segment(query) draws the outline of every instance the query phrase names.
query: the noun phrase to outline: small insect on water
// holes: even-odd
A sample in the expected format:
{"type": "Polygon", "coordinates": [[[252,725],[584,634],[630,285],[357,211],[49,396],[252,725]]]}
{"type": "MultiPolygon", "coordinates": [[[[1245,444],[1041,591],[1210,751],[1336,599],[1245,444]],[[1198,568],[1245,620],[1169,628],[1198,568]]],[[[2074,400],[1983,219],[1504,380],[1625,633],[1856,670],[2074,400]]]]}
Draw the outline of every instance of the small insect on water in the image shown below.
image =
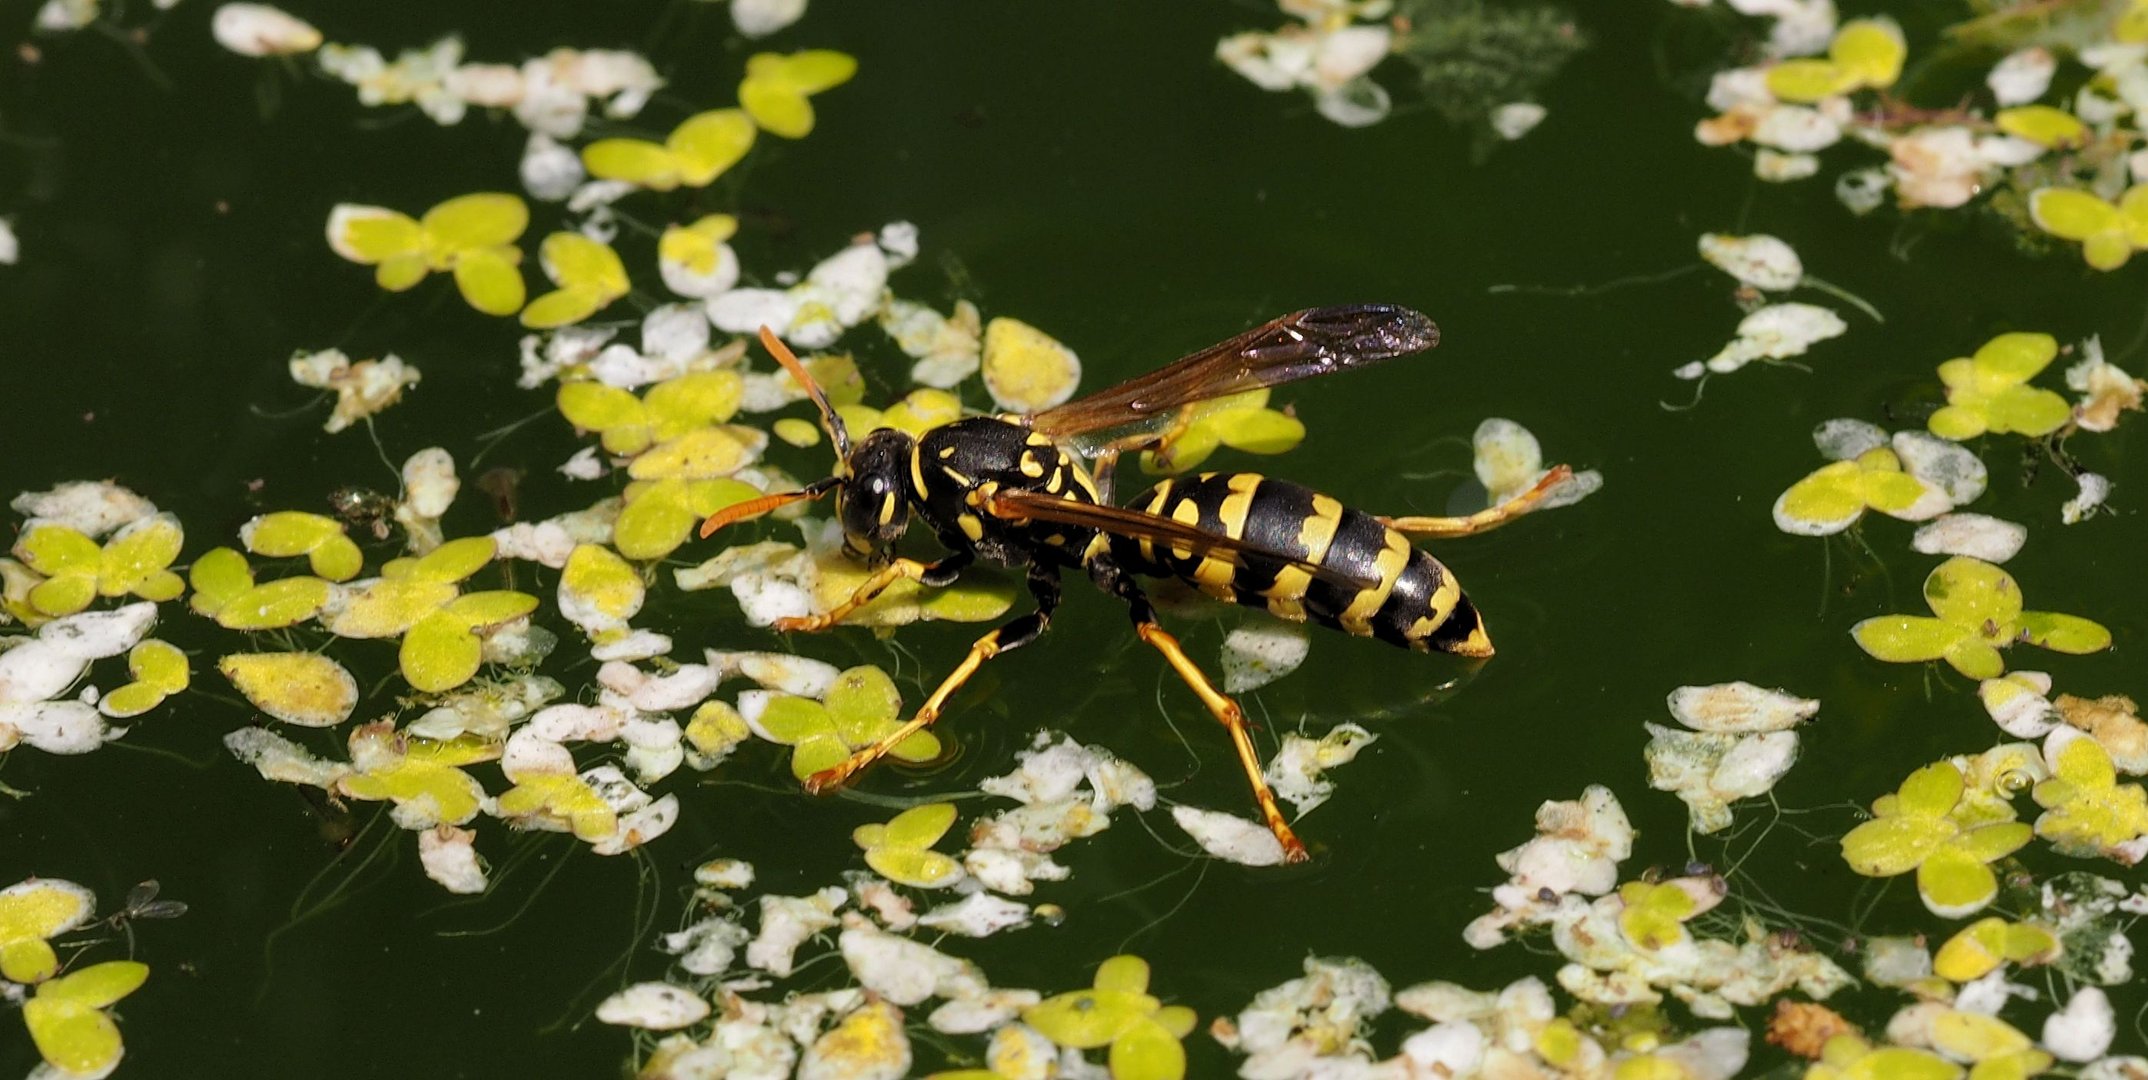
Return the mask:
{"type": "Polygon", "coordinates": [[[1228,731],[1267,825],[1293,863],[1307,857],[1269,791],[1240,706],[1215,687],[1158,619],[1136,576],[1181,579],[1213,597],[1416,649],[1483,658],[1493,651],[1480,617],[1444,565],[1411,545],[1409,536],[1462,536],[1497,526],[1531,510],[1569,474],[1562,465],[1525,494],[1467,518],[1381,518],[1301,486],[1251,473],[1210,473],[1164,481],[1127,509],[1109,504],[1111,471],[1119,454],[1170,447],[1204,401],[1414,354],[1438,344],[1436,325],[1421,313],[1391,305],[1355,305],[1298,311],[1124,383],[1033,415],[971,416],[912,435],[879,429],[855,442],[797,357],[765,327],[760,340],[814,401],[838,457],[834,474],[799,491],[767,495],[726,508],[703,522],[702,537],[796,501],[833,495],[848,550],[878,568],[851,596],[825,613],[775,622],[780,631],[820,631],[836,625],[900,579],[946,587],[979,557],[1024,570],[1037,609],[985,634],[904,726],[807,780],[809,791],[831,791],[939,716],[953,693],[987,661],[1041,636],[1061,598],[1060,572],[1077,568],[1128,605],[1137,636],[1158,651],[1228,731]],[[950,552],[931,564],[893,554],[914,514],[950,552]]]}

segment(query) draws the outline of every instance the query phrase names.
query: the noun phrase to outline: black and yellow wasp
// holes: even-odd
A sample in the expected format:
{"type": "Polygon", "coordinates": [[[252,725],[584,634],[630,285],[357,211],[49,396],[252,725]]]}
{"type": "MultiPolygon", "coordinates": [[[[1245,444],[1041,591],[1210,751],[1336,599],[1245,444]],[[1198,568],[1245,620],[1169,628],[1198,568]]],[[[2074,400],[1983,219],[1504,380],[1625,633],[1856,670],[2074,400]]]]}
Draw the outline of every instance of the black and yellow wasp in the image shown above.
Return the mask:
{"type": "Polygon", "coordinates": [[[886,428],[854,442],[800,361],[765,327],[760,340],[814,400],[838,456],[835,474],[797,491],[763,496],[723,510],[704,521],[702,536],[795,501],[833,495],[848,549],[879,567],[848,599],[823,614],[777,621],[779,631],[819,631],[837,624],[900,579],[945,587],[979,557],[1024,570],[1037,608],[984,635],[904,726],[806,782],[814,792],[836,787],[939,716],[949,698],[985,661],[1037,639],[1061,600],[1060,571],[1082,568],[1099,587],[1127,602],[1137,635],[1159,651],[1230,734],[1264,817],[1291,862],[1307,857],[1270,794],[1240,706],[1216,688],[1161,625],[1136,576],[1179,578],[1212,597],[1416,649],[1482,658],[1493,652],[1481,618],[1445,565],[1410,544],[1412,534],[1457,536],[1487,529],[1528,511],[1566,474],[1558,469],[1534,490],[1492,509],[1462,518],[1380,518],[1299,485],[1247,472],[1201,474],[1164,481],[1126,509],[1110,504],[1110,474],[1119,453],[1169,446],[1203,401],[1417,353],[1437,345],[1439,332],[1429,317],[1395,305],[1355,305],[1299,311],[1111,388],[1032,415],[972,416],[912,435],[886,428]],[[950,554],[928,564],[893,554],[915,515],[931,528],[950,554]]]}

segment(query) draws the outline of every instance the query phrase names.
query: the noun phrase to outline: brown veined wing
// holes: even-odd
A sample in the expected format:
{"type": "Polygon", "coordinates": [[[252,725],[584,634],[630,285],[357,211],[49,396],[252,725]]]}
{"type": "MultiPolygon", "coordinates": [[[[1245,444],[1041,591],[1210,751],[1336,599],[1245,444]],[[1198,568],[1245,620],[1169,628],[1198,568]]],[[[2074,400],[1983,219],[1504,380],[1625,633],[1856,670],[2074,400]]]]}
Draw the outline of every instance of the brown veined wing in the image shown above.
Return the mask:
{"type": "Polygon", "coordinates": [[[1197,403],[1316,376],[1356,369],[1430,349],[1439,343],[1439,328],[1425,314],[1397,305],[1367,304],[1313,308],[1295,312],[1185,357],[1165,367],[1029,417],[1026,423],[1034,430],[1088,451],[1135,449],[1179,420],[1182,410],[1197,403]]]}
{"type": "Polygon", "coordinates": [[[1248,557],[1267,560],[1299,568],[1315,579],[1350,588],[1365,589],[1378,584],[1325,565],[1249,543],[1173,519],[1137,510],[1075,500],[1044,492],[1021,490],[1005,490],[994,493],[987,504],[988,512],[1005,520],[1036,520],[1094,529],[1108,534],[1151,541],[1165,546],[1214,557],[1236,566],[1244,566],[1248,557]]]}

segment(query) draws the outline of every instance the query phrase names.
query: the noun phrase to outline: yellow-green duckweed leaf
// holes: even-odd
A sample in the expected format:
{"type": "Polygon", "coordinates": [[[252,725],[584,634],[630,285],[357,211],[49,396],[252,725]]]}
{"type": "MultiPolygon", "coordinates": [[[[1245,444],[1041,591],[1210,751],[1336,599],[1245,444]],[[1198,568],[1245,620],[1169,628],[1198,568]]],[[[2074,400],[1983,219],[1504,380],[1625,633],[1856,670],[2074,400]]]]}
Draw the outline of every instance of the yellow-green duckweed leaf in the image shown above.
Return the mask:
{"type": "Polygon", "coordinates": [[[1867,451],[1853,460],[1830,463],[1789,487],[1776,502],[1772,513],[1779,529],[1794,535],[1827,535],[1838,533],[1855,523],[1868,508],[1905,520],[1925,520],[1945,512],[1953,506],[1946,493],[1935,484],[1902,471],[1900,459],[1891,449],[1880,447],[1867,451]]]}
{"type": "Polygon", "coordinates": [[[137,644],[129,653],[129,669],[135,681],[112,691],[99,702],[100,711],[112,718],[126,718],[146,713],[171,695],[186,689],[190,681],[190,668],[185,652],[161,640],[150,639],[137,644]]]}
{"type": "Polygon", "coordinates": [[[217,547],[197,558],[189,570],[189,580],[194,592],[189,604],[198,614],[214,617],[228,602],[255,587],[255,580],[242,552],[226,547],[217,547]]]}
{"type": "Polygon", "coordinates": [[[282,722],[305,727],[330,727],[349,718],[358,700],[358,688],[352,675],[336,661],[319,654],[304,652],[233,654],[220,659],[217,667],[256,708],[282,722]]]}
{"type": "Polygon", "coordinates": [[[736,371],[694,372],[656,384],[639,400],[626,391],[594,382],[564,383],[557,396],[558,410],[579,429],[600,432],[605,449],[617,455],[638,455],[653,445],[726,421],[737,412],[743,396],[743,379],[736,371]]]}
{"type": "MultiPolygon", "coordinates": [[[[900,693],[886,672],[874,666],[857,666],[841,672],[824,698],[824,705],[839,735],[852,750],[861,749],[897,728],[901,705],[900,693]]],[[[910,762],[930,761],[941,754],[940,741],[928,731],[920,731],[906,738],[890,750],[890,756],[910,762]]]]}
{"type": "Polygon", "coordinates": [[[575,773],[546,773],[522,774],[514,786],[498,798],[497,805],[500,816],[509,820],[539,818],[562,823],[581,841],[593,843],[612,837],[618,830],[617,815],[594,788],[575,773]]]}
{"type": "Polygon", "coordinates": [[[795,417],[786,417],[777,420],[771,425],[771,430],[775,437],[789,445],[801,448],[816,446],[821,440],[821,435],[817,425],[810,421],[795,417]]]}
{"type": "Polygon", "coordinates": [[[1074,1049],[1089,1049],[1110,1045],[1109,1059],[1113,1076],[1174,1080],[1184,1075],[1184,1056],[1179,1040],[1192,1026],[1195,1018],[1189,1009],[1164,1006],[1147,992],[1149,966],[1137,957],[1119,955],[1101,964],[1093,988],[1055,996],[1023,1009],[1022,1020],[1057,1045],[1074,1049]]]}
{"type": "Polygon", "coordinates": [[[787,55],[763,53],[750,56],[738,94],[740,104],[760,130],[788,139],[800,139],[811,132],[816,118],[808,97],[847,82],[855,73],[858,61],[846,54],[830,50],[807,50],[787,55]]]}
{"type": "Polygon", "coordinates": [[[749,484],[733,479],[688,480],[673,478],[628,485],[625,504],[615,522],[613,540],[619,554],[631,560],[643,561],[665,557],[684,543],[701,520],[714,512],[763,493],[749,484]]]}
{"type": "Polygon", "coordinates": [[[2075,148],[2085,144],[2089,137],[2089,129],[2080,119],[2061,109],[2045,105],[2025,105],[1999,110],[1993,117],[1994,124],[2002,131],[2048,148],[2061,149],[2075,148]]]}
{"type": "Polygon", "coordinates": [[[769,701],[755,723],[772,741],[792,746],[791,771],[801,782],[816,773],[840,764],[850,754],[850,748],[836,732],[834,723],[822,705],[809,699],[785,695],[769,701]]]}
{"type": "Polygon", "coordinates": [[[2029,966],[2051,962],[2061,953],[2062,947],[2056,935],[2042,927],[2027,923],[2015,923],[1993,915],[1977,921],[1953,936],[1933,955],[1933,973],[1956,983],[1966,983],[1982,977],[2008,962],[2029,966]]]}
{"type": "Polygon", "coordinates": [[[363,555],[345,533],[341,523],[322,515],[295,511],[282,511],[256,517],[240,529],[241,539],[249,552],[271,558],[306,556],[315,575],[334,582],[346,581],[356,576],[363,567],[363,555]]]}
{"type": "Polygon", "coordinates": [[[1928,422],[1931,432],[1942,437],[1960,441],[1986,432],[2015,433],[2036,437],[2055,431],[2071,418],[2071,407],[2055,392],[2026,385],[2026,381],[2046,367],[2057,354],[2057,342],[2048,334],[2018,332],[1998,335],[1969,358],[1957,358],[1941,364],[1938,372],[1947,389],[1948,405],[1934,413],[1928,422]]]}
{"type": "Polygon", "coordinates": [[[1688,940],[1689,936],[1682,923],[1699,912],[1699,907],[1691,894],[1674,883],[1653,884],[1637,881],[1620,886],[1619,895],[1625,906],[1619,916],[1620,930],[1634,947],[1643,950],[1657,950],[1688,940]]]}
{"type": "Polygon", "coordinates": [[[343,258],[376,267],[376,280],[383,288],[397,292],[413,287],[432,271],[451,271],[465,300],[482,313],[509,315],[520,308],[525,289],[518,268],[521,253],[513,245],[527,226],[527,207],[518,196],[502,193],[480,193],[448,199],[429,210],[420,222],[383,208],[340,203],[332,210],[327,227],[328,244],[343,258]]]}
{"type": "Polygon", "coordinates": [[[540,248],[540,265],[558,288],[532,301],[520,314],[523,325],[541,330],[579,323],[627,293],[632,286],[619,256],[609,245],[577,233],[557,232],[547,235],[540,248]]]}
{"type": "Polygon", "coordinates": [[[473,593],[455,599],[420,619],[404,636],[399,656],[401,670],[413,689],[436,694],[459,686],[475,675],[482,662],[483,646],[479,633],[528,614],[539,605],[536,596],[504,590],[473,593]]]}
{"type": "Polygon", "coordinates": [[[184,581],[167,569],[184,541],[177,519],[168,514],[158,514],[127,524],[101,547],[90,537],[69,526],[46,522],[33,523],[18,539],[13,552],[30,569],[47,577],[28,591],[28,603],[41,614],[54,617],[74,614],[86,608],[95,596],[117,597],[132,594],[151,601],[171,600],[184,592],[184,581]]]}
{"type": "Polygon", "coordinates": [[[337,636],[358,639],[395,637],[406,632],[426,615],[458,596],[458,588],[453,583],[410,578],[382,578],[360,588],[348,590],[336,597],[334,605],[323,617],[324,625],[337,636]]]}
{"type": "Polygon", "coordinates": [[[634,459],[628,469],[630,477],[639,480],[654,480],[670,478],[693,480],[726,477],[758,459],[760,449],[766,439],[753,429],[727,425],[694,429],[651,448],[634,459]]]}
{"type": "Polygon", "coordinates": [[[1821,1061],[1814,1064],[1805,1074],[1805,1080],[1958,1080],[1965,1073],[1961,1067],[1927,1050],[1890,1046],[1875,1049],[1857,1034],[1841,1034],[1830,1038],[1825,1045],[1821,1061]]]}
{"type": "Polygon", "coordinates": [[[105,1075],[121,1059],[124,1047],[116,1024],[104,1009],[134,992],[147,980],[149,966],[135,961],[112,961],[97,964],[41,984],[36,995],[23,1005],[24,1021],[42,1058],[65,1075],[105,1075]]]}
{"type": "Polygon", "coordinates": [[[960,399],[947,391],[931,388],[921,388],[912,391],[881,414],[878,425],[903,431],[916,438],[931,429],[953,422],[963,414],[960,399]]]}
{"type": "Polygon", "coordinates": [[[2031,220],[2046,232],[2063,239],[2082,242],[2085,260],[2095,269],[2109,271],[2123,266],[2137,249],[2148,246],[2148,184],[2137,184],[2126,191],[2115,205],[2089,192],[2072,188],[2041,187],[2031,192],[2029,206],[2031,220]]]}
{"type": "Polygon", "coordinates": [[[497,554],[497,541],[488,536],[474,536],[447,541],[420,558],[396,559],[383,567],[383,576],[392,579],[454,583],[467,579],[488,564],[497,554]]]}
{"type": "Polygon", "coordinates": [[[2119,846],[2148,833],[2148,796],[2139,784],[2117,785],[2114,767],[2107,751],[2093,738],[2083,736],[2070,739],[2056,752],[2052,778],[2041,782],[2032,790],[2036,802],[2047,810],[2035,822],[2035,835],[2048,839],[2059,852],[2084,858],[2111,853],[2119,846]]]}
{"type": "Polygon", "coordinates": [[[27,596],[29,604],[42,615],[53,617],[71,615],[84,610],[95,599],[102,554],[97,542],[73,528],[49,523],[31,525],[18,539],[12,552],[30,569],[46,578],[30,589],[27,596]]]}
{"type": "Polygon", "coordinates": [[[985,328],[982,350],[981,368],[987,390],[998,407],[1016,413],[1032,413],[1064,402],[1071,397],[1080,380],[1082,369],[1075,352],[1035,327],[1015,319],[1002,317],[991,320],[985,328]]]}
{"type": "Polygon", "coordinates": [[[680,187],[704,187],[743,158],[754,142],[756,129],[750,118],[740,109],[720,109],[697,114],[684,120],[662,144],[634,138],[607,138],[589,144],[581,153],[584,168],[595,178],[622,181],[652,190],[665,191],[680,187]]]}
{"type": "Polygon", "coordinates": [[[47,940],[84,924],[94,911],[95,899],[90,890],[66,880],[33,878],[0,890],[0,976],[17,983],[36,983],[51,978],[59,969],[58,959],[47,940]]]}
{"type": "Polygon", "coordinates": [[[1831,59],[1799,58],[1784,61],[1768,68],[1765,79],[1768,91],[1780,100],[1793,103],[1809,103],[1852,91],[1858,87],[1857,75],[1831,59]]]}
{"type": "Polygon", "coordinates": [[[183,545],[183,532],[176,518],[166,512],[132,522],[118,531],[102,548],[99,569],[99,592],[106,597],[132,595],[158,602],[175,598],[185,590],[183,581],[167,569],[183,545]]]}
{"type": "Polygon", "coordinates": [[[1887,19],[1858,19],[1843,24],[1830,42],[1829,57],[1853,76],[1859,87],[1882,88],[1892,85],[1899,77],[1906,55],[1906,42],[1899,26],[1887,19]]]}
{"type": "Polygon", "coordinates": [[[276,580],[248,589],[221,605],[215,615],[216,621],[225,628],[252,631],[287,627],[311,618],[327,604],[332,594],[331,583],[315,577],[295,577],[276,580]]]}
{"type": "Polygon", "coordinates": [[[720,257],[720,248],[737,232],[737,218],[727,214],[710,214],[687,225],[668,226],[659,240],[659,260],[680,265],[695,275],[707,275],[715,270],[720,257]]]}
{"type": "Polygon", "coordinates": [[[920,888],[939,888],[953,885],[963,877],[961,865],[952,858],[929,849],[945,835],[956,819],[956,807],[950,803],[936,803],[910,808],[883,825],[866,825],[854,830],[853,839],[864,850],[867,863],[876,872],[892,881],[920,888]]]}
{"type": "Polygon", "coordinates": [[[589,633],[622,628],[639,611],[646,597],[646,587],[638,573],[621,557],[602,545],[581,544],[571,552],[563,569],[557,595],[561,614],[589,633]]]}
{"type": "Polygon", "coordinates": [[[395,803],[397,824],[407,828],[428,828],[440,823],[464,824],[483,808],[484,789],[459,766],[498,758],[499,745],[472,734],[445,741],[421,739],[397,732],[391,722],[383,721],[358,726],[348,740],[354,772],[335,781],[336,790],[352,798],[395,803]]]}
{"type": "Polygon", "coordinates": [[[1997,894],[1997,878],[1986,864],[2021,848],[2032,836],[2027,826],[2016,821],[1965,827],[1951,815],[1964,794],[1964,777],[1952,763],[1942,761],[1913,772],[1894,794],[1874,802],[1875,817],[1851,830],[1841,841],[1844,858],[1854,871],[1868,876],[1887,877],[1918,870],[1918,890],[1928,909],[1944,917],[1962,917],[1986,906],[1997,894]]]}
{"type": "Polygon", "coordinates": [[[1925,598],[1937,617],[1892,615],[1863,620],[1852,629],[1853,637],[1868,654],[1888,662],[1918,662],[1943,658],[1970,678],[1985,679],[2002,676],[2005,664],[1997,651],[2020,639],[2072,654],[2098,651],[2111,643],[2107,630],[2090,620],[2054,613],[2023,611],[2021,594],[2013,579],[2000,568],[1969,557],[1954,556],[1935,568],[1924,584],[1925,598]]]}

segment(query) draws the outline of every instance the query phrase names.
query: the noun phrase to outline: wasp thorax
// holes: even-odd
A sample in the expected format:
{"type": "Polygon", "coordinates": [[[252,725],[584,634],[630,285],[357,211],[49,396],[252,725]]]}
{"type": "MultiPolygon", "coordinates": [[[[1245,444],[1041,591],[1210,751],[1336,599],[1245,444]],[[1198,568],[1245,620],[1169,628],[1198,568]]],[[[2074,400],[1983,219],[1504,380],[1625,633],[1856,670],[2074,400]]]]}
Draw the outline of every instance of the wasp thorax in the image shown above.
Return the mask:
{"type": "Polygon", "coordinates": [[[849,547],[858,554],[873,555],[894,544],[905,533],[909,517],[907,477],[913,441],[909,435],[893,429],[878,429],[853,448],[845,461],[847,475],[837,492],[837,514],[849,547]]]}

